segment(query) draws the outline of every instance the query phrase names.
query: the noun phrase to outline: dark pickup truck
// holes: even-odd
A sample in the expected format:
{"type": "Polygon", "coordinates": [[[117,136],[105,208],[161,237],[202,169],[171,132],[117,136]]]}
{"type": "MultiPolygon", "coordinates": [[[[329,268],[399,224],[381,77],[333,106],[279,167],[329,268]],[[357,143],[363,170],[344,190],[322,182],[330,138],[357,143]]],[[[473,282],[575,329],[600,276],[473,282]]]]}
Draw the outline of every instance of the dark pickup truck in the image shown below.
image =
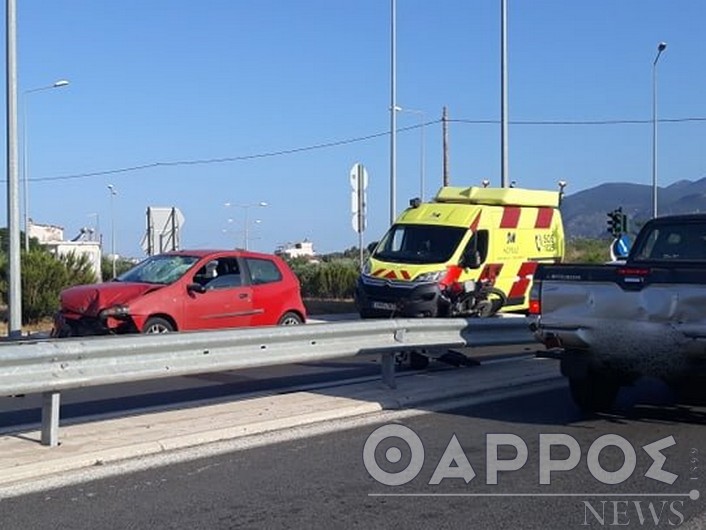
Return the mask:
{"type": "Polygon", "coordinates": [[[536,337],[549,348],[558,348],[562,374],[568,378],[573,399],[585,411],[601,411],[611,407],[621,386],[630,384],[643,375],[661,378],[678,391],[688,387],[703,394],[704,385],[696,386],[694,382],[703,382],[706,374],[706,214],[658,217],[646,223],[638,235],[626,259],[605,265],[564,264],[560,265],[541,265],[536,272],[530,299],[530,326],[536,337]]]}

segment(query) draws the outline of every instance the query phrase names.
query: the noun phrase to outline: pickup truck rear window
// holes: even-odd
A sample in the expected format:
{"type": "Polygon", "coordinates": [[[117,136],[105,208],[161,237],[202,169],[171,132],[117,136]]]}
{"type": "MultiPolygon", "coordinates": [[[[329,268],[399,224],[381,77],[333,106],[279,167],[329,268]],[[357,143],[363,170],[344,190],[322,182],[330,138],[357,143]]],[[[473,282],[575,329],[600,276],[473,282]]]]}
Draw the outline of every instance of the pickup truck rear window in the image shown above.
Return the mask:
{"type": "Polygon", "coordinates": [[[652,261],[657,260],[680,261],[706,261],[706,222],[693,222],[689,223],[661,224],[657,225],[643,238],[636,242],[639,246],[634,249],[632,261],[652,261]]]}

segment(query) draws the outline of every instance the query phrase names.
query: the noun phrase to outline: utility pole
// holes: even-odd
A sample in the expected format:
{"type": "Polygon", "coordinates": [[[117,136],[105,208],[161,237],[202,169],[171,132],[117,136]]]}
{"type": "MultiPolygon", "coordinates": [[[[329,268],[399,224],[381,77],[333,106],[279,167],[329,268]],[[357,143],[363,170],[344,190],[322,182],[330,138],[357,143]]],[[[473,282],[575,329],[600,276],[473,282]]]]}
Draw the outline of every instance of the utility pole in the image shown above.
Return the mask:
{"type": "Polygon", "coordinates": [[[501,188],[509,187],[508,141],[508,81],[507,58],[507,0],[501,0],[501,188]]]}
{"type": "Polygon", "coordinates": [[[447,107],[444,105],[442,115],[442,130],[443,144],[442,148],[443,154],[443,163],[442,174],[443,178],[442,183],[443,186],[449,186],[449,159],[448,136],[448,120],[447,107]]]}
{"type": "Polygon", "coordinates": [[[396,91],[396,0],[391,0],[391,46],[390,69],[391,88],[390,113],[390,213],[390,224],[393,224],[396,218],[396,141],[397,126],[396,117],[397,112],[396,91]]]}
{"type": "Polygon", "coordinates": [[[6,0],[6,88],[7,138],[7,207],[9,246],[8,250],[9,264],[8,301],[8,337],[13,338],[22,337],[22,301],[21,278],[20,241],[19,175],[18,166],[17,102],[17,72],[16,49],[16,0],[6,0]]]}

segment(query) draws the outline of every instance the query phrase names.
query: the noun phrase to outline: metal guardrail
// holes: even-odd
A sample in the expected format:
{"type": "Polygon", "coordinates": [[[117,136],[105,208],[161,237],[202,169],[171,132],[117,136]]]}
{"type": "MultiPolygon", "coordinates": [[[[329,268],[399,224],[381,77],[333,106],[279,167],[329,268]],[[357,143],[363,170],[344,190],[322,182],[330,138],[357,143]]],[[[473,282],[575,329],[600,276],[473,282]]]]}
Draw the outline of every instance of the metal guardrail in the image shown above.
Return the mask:
{"type": "Polygon", "coordinates": [[[60,391],[85,387],[265,366],[326,360],[366,353],[381,353],[383,381],[391,388],[395,388],[394,373],[395,353],[407,351],[430,352],[435,349],[465,346],[485,346],[535,343],[524,318],[494,318],[490,319],[402,319],[336,323],[306,326],[251,328],[233,330],[153,335],[131,335],[22,342],[0,345],[0,396],[42,392],[42,445],[58,446],[60,391]]]}

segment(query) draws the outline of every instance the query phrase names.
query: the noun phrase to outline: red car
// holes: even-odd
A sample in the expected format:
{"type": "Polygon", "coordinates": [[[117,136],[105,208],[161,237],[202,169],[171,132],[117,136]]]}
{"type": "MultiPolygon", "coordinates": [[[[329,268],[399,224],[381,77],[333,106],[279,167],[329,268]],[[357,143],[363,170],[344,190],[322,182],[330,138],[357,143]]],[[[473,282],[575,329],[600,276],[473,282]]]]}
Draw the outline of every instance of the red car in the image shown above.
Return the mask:
{"type": "Polygon", "coordinates": [[[282,259],[274,255],[243,251],[228,251],[199,250],[195,251],[177,251],[149,257],[128,271],[109,282],[71,287],[60,293],[61,308],[55,316],[52,336],[59,337],[132,333],[158,333],[268,325],[292,325],[304,323],[306,315],[300,294],[300,285],[298,279],[282,259]]]}

